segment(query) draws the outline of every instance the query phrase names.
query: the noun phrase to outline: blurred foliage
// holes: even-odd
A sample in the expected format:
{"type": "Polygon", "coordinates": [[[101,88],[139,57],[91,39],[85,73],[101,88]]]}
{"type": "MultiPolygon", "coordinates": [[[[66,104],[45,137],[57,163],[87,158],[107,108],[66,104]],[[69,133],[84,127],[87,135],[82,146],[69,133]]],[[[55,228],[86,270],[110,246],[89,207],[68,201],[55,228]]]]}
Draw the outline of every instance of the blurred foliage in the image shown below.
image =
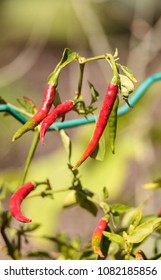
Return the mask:
{"type": "MultiPolygon", "coordinates": [[[[12,104],[17,105],[16,99],[25,96],[32,98],[37,105],[39,105],[48,75],[56,64],[62,50],[68,46],[86,56],[113,50],[118,47],[122,62],[132,68],[139,84],[150,74],[160,71],[161,67],[160,58],[160,34],[159,29],[161,6],[160,1],[154,0],[131,1],[125,0],[85,0],[81,1],[51,0],[0,0],[0,32],[1,36],[0,47],[0,96],[12,104]]],[[[81,178],[84,188],[89,188],[93,192],[101,193],[103,186],[107,187],[110,201],[128,202],[137,205],[149,198],[149,203],[143,211],[157,213],[160,203],[160,190],[144,190],[142,186],[160,177],[160,162],[161,154],[160,141],[161,137],[160,126],[161,115],[160,110],[160,81],[147,92],[145,96],[128,115],[118,120],[118,132],[116,142],[116,154],[112,155],[109,148],[106,152],[104,161],[100,162],[90,159],[80,168],[81,178]]],[[[0,155],[0,183],[5,190],[4,208],[8,211],[8,199],[13,191],[18,187],[22,172],[33,135],[32,132],[16,143],[11,142],[12,136],[20,124],[9,116],[4,117],[4,113],[0,113],[0,155]]],[[[49,178],[55,188],[65,187],[70,183],[71,175],[66,164],[66,155],[57,132],[50,132],[47,136],[45,147],[38,146],[37,150],[28,175],[28,179],[40,179],[49,178]]],[[[37,197],[28,200],[24,206],[37,224],[42,223],[41,227],[37,229],[35,234],[53,235],[59,225],[62,214],[62,209],[67,193],[58,193],[53,199],[37,197]]],[[[93,124],[68,131],[73,141],[73,162],[77,159],[90,139],[93,129],[93,124]]],[[[90,81],[94,83],[100,94],[100,103],[108,77],[104,75],[105,66],[91,64],[87,69],[87,75],[90,81]]],[[[77,70],[70,69],[64,74],[60,88],[64,99],[75,91],[74,81],[77,70]]],[[[65,247],[60,258],[64,258],[71,255],[66,248],[75,252],[75,248],[65,245],[69,242],[68,237],[64,237],[65,247]]],[[[65,232],[68,232],[70,227],[75,227],[75,221],[71,220],[65,232]]],[[[87,96],[88,85],[84,84],[83,91],[87,96]]],[[[44,241],[37,239],[36,243],[45,245],[44,241]]],[[[73,231],[71,239],[75,240],[73,231]]],[[[84,218],[80,217],[80,225],[84,218]]],[[[115,245],[111,250],[117,250],[115,245]]],[[[89,215],[88,220],[93,221],[89,215]]],[[[80,232],[83,227],[79,226],[80,232]]],[[[90,234],[88,229],[86,235],[90,234]]]]}

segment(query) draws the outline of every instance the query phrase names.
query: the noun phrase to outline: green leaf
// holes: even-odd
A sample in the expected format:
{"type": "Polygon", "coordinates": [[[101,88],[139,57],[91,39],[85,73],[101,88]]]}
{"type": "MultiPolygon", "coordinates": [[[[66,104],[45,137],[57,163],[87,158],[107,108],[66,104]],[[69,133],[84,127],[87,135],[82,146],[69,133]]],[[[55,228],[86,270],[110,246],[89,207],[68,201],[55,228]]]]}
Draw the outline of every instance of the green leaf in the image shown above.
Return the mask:
{"type": "Polygon", "coordinates": [[[64,131],[66,130],[61,129],[59,133],[60,133],[61,138],[66,152],[68,157],[68,161],[70,164],[71,158],[71,142],[70,138],[66,132],[64,131]]]}
{"type": "Polygon", "coordinates": [[[113,223],[115,228],[120,224],[120,215],[116,214],[113,214],[112,219],[113,219],[113,223]]]}
{"type": "Polygon", "coordinates": [[[96,205],[91,201],[88,199],[86,193],[82,190],[77,190],[75,194],[76,196],[76,201],[80,206],[81,207],[85,209],[95,216],[97,215],[98,209],[96,205]]]}
{"type": "Polygon", "coordinates": [[[105,154],[106,150],[105,139],[104,135],[102,135],[100,140],[96,148],[90,156],[92,158],[96,160],[103,161],[104,159],[105,154]]]}
{"type": "Polygon", "coordinates": [[[118,49],[116,47],[115,52],[113,56],[115,58],[119,57],[118,56],[118,49]]]}
{"type": "Polygon", "coordinates": [[[109,194],[108,190],[106,186],[104,186],[103,189],[103,200],[107,200],[109,196],[109,194]]]}
{"type": "Polygon", "coordinates": [[[55,68],[53,72],[49,75],[48,80],[49,85],[50,83],[55,85],[56,87],[58,83],[58,80],[61,70],[70,63],[77,59],[78,58],[78,54],[77,53],[72,51],[68,48],[66,48],[63,53],[62,57],[60,61],[55,68]]]}
{"type": "Polygon", "coordinates": [[[126,237],[126,241],[129,243],[139,243],[141,242],[155,231],[161,226],[161,218],[157,218],[152,220],[151,220],[141,224],[134,229],[131,234],[126,237]]]}
{"type": "Polygon", "coordinates": [[[91,104],[92,104],[98,100],[99,98],[99,94],[97,90],[95,88],[93,84],[88,81],[90,89],[91,95],[91,104]]]}
{"type": "Polygon", "coordinates": [[[128,206],[128,205],[123,204],[119,203],[121,204],[115,204],[111,206],[111,212],[116,212],[120,214],[121,214],[129,211],[133,208],[128,206]]]}
{"type": "Polygon", "coordinates": [[[131,223],[135,229],[137,226],[138,226],[141,220],[142,216],[142,211],[139,209],[134,216],[131,223]]]}
{"type": "Polygon", "coordinates": [[[132,70],[126,66],[120,65],[120,66],[122,70],[130,80],[136,83],[137,81],[134,76],[132,70]]]}
{"type": "Polygon", "coordinates": [[[72,51],[71,49],[67,48],[65,48],[60,62],[58,65],[58,67],[63,68],[68,64],[73,61],[78,57],[78,54],[77,53],[72,51]]]}
{"type": "Polygon", "coordinates": [[[158,215],[156,214],[150,214],[142,216],[141,221],[141,223],[143,223],[150,220],[155,220],[153,219],[158,218],[158,215]]]}
{"type": "Polygon", "coordinates": [[[153,181],[153,182],[145,184],[144,183],[144,187],[143,185],[144,189],[154,189],[161,188],[161,178],[158,178],[153,181]]]}
{"type": "Polygon", "coordinates": [[[121,246],[125,245],[124,244],[124,240],[123,237],[117,234],[104,231],[103,230],[103,235],[107,237],[110,241],[118,244],[121,246]]]}

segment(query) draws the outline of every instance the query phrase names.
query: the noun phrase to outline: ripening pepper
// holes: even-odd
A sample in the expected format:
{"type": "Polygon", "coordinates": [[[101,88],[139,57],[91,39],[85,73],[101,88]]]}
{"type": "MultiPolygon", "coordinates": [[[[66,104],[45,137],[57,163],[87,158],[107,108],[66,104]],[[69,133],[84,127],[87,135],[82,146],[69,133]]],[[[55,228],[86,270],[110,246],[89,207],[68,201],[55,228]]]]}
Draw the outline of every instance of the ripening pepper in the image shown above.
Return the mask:
{"type": "Polygon", "coordinates": [[[43,100],[40,107],[34,116],[27,121],[14,135],[12,141],[14,141],[19,138],[25,133],[30,130],[33,130],[47,115],[53,103],[54,98],[56,91],[56,87],[52,84],[50,84],[48,83],[45,89],[44,96],[43,100]]]}
{"type": "Polygon", "coordinates": [[[104,217],[100,219],[93,233],[92,238],[92,248],[94,252],[95,253],[101,257],[99,258],[104,258],[104,256],[101,249],[101,244],[103,235],[103,231],[105,231],[108,225],[108,219],[105,217],[104,217]]]}

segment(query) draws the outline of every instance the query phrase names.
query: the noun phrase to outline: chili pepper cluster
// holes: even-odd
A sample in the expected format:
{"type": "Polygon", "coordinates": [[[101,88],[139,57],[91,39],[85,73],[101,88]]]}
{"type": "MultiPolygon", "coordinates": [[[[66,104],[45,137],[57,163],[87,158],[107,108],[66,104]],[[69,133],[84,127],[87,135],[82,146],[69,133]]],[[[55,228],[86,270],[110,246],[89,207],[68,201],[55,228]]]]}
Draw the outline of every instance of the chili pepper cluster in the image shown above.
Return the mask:
{"type": "MultiPolygon", "coordinates": [[[[117,52],[113,55],[108,54],[95,58],[86,59],[81,57],[77,54],[68,49],[65,49],[61,60],[50,75],[44,92],[44,96],[41,105],[34,115],[15,133],[12,140],[14,141],[19,138],[28,131],[33,130],[38,127],[40,134],[40,140],[43,145],[44,139],[46,133],[57,118],[64,118],[67,113],[73,110],[81,114],[83,107],[83,111],[86,114],[93,112],[92,106],[86,107],[83,101],[81,93],[84,69],[85,64],[90,61],[105,58],[112,68],[112,76],[111,81],[107,84],[107,88],[94,130],[93,134],[84,152],[78,161],[72,166],[71,170],[74,172],[96,149],[108,123],[109,125],[109,136],[111,149],[114,154],[115,150],[115,143],[117,123],[117,112],[119,104],[119,93],[125,101],[130,106],[127,99],[134,89],[133,82],[137,82],[127,67],[122,66],[116,62],[117,52]],[[58,82],[61,71],[65,66],[76,59],[80,65],[80,74],[77,93],[72,100],[67,100],[63,102],[56,103],[55,100],[56,92],[58,95],[58,82]],[[124,74],[124,75],[119,73],[120,67],[124,74]],[[55,107],[51,110],[52,104],[55,107]]],[[[33,221],[23,215],[21,209],[21,205],[24,199],[35,189],[38,184],[30,181],[23,184],[10,198],[10,212],[14,218],[23,223],[28,223],[33,221]]],[[[103,233],[108,227],[108,219],[105,215],[98,223],[92,237],[92,245],[93,251],[101,258],[105,258],[101,248],[103,233]]],[[[97,94],[93,98],[91,103],[96,101],[98,98],[97,94]]]]}

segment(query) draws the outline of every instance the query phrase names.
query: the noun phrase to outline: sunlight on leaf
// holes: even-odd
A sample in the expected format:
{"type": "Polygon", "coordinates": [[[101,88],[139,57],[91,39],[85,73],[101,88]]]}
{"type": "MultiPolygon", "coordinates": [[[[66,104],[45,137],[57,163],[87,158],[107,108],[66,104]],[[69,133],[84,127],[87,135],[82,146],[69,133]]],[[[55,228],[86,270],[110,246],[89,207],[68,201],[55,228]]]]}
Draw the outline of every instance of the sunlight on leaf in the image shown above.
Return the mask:
{"type": "Polygon", "coordinates": [[[139,243],[141,242],[147,237],[157,230],[161,225],[161,218],[156,218],[156,219],[148,221],[144,223],[143,223],[135,228],[131,233],[131,234],[126,237],[126,241],[129,243],[139,243]]]}

